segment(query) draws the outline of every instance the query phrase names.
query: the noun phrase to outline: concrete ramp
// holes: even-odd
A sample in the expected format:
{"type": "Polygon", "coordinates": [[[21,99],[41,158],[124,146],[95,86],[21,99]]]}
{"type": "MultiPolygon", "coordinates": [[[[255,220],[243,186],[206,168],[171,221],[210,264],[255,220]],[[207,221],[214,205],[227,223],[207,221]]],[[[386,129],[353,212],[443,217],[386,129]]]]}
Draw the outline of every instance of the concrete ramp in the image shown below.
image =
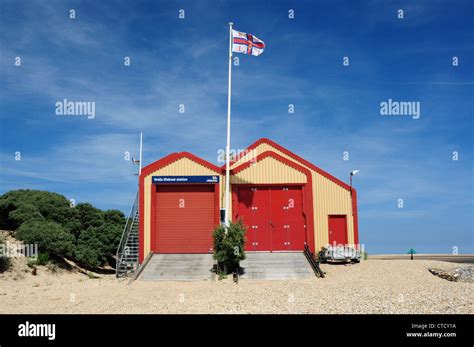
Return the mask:
{"type": "Polygon", "coordinates": [[[303,252],[276,253],[260,253],[246,252],[246,259],[241,262],[242,273],[240,277],[243,279],[280,280],[309,278],[315,276],[311,267],[303,252]]]}
{"type": "Polygon", "coordinates": [[[154,254],[145,267],[139,277],[140,280],[151,281],[196,281],[209,280],[213,274],[211,271],[213,267],[214,261],[211,254],[154,254]]]}

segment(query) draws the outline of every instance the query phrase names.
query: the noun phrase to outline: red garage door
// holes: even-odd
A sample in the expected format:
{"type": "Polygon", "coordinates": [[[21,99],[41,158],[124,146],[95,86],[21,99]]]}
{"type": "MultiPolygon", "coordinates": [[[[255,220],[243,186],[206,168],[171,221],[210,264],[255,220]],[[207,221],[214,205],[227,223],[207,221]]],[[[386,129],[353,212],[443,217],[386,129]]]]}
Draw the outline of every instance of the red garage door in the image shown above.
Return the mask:
{"type": "Polygon", "coordinates": [[[212,249],[212,232],[214,227],[215,217],[214,185],[156,185],[155,204],[155,252],[160,253],[209,253],[212,249]]]}
{"type": "Polygon", "coordinates": [[[330,245],[347,245],[347,223],[345,215],[329,215],[329,241],[330,245]]]}
{"type": "Polygon", "coordinates": [[[305,237],[305,218],[303,210],[303,195],[301,186],[292,186],[288,187],[280,186],[256,186],[252,187],[245,186],[237,188],[237,195],[238,199],[237,208],[237,218],[242,218],[247,227],[247,237],[246,250],[251,251],[300,251],[304,249],[305,237]]]}

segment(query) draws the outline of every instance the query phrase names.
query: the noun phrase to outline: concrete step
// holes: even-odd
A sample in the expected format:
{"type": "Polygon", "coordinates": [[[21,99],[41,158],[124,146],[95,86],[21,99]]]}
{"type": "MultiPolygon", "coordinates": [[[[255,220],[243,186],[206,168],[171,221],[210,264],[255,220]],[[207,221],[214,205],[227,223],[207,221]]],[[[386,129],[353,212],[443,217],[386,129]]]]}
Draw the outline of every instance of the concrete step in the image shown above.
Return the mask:
{"type": "Polygon", "coordinates": [[[214,261],[211,254],[154,254],[145,267],[142,272],[139,279],[147,281],[161,281],[165,280],[172,281],[192,281],[209,280],[213,274],[211,271],[213,267],[214,261]]]}
{"type": "Polygon", "coordinates": [[[246,252],[246,259],[241,262],[242,273],[240,277],[244,279],[281,280],[292,279],[299,279],[313,277],[314,273],[308,261],[302,252],[282,252],[266,253],[246,252]]]}

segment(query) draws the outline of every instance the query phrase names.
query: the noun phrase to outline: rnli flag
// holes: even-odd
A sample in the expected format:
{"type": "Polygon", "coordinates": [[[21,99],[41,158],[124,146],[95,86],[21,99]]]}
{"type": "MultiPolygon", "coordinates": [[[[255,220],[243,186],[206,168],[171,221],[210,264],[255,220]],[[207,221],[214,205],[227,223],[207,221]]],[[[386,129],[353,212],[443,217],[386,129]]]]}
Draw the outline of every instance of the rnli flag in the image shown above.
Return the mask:
{"type": "Polygon", "coordinates": [[[264,42],[251,34],[244,33],[236,30],[232,30],[232,37],[233,35],[232,42],[233,42],[232,49],[233,52],[241,53],[251,55],[257,56],[263,53],[265,46],[264,42]]]}

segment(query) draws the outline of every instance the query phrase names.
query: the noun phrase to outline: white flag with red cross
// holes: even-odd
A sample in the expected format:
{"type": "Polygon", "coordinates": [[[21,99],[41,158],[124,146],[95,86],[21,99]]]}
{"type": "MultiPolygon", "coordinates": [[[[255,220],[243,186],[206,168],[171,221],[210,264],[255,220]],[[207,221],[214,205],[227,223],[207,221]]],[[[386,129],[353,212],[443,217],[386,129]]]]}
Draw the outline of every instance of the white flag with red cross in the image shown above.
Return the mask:
{"type": "Polygon", "coordinates": [[[240,53],[257,56],[263,53],[265,46],[264,42],[253,35],[245,33],[232,29],[232,51],[235,52],[240,53]]]}

